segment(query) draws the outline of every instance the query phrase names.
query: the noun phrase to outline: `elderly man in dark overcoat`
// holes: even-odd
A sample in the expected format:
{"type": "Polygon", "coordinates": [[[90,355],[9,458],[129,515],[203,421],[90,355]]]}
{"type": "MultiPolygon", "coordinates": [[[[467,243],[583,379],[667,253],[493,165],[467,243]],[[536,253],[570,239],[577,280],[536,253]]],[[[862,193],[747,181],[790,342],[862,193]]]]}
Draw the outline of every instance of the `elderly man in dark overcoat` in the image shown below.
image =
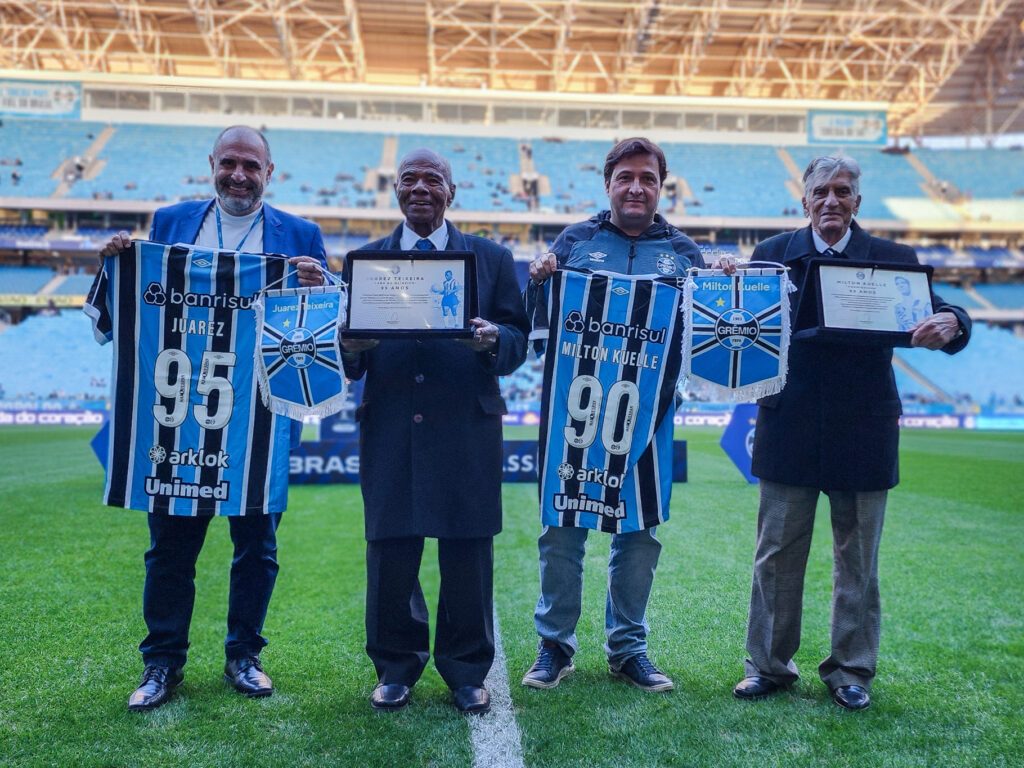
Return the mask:
{"type": "Polygon", "coordinates": [[[373,250],[457,250],[475,253],[479,316],[470,320],[475,332],[471,340],[431,339],[346,340],[343,345],[346,375],[354,379],[367,376],[362,401],[356,413],[360,424],[360,479],[364,501],[367,548],[366,648],[380,679],[370,698],[374,709],[392,711],[405,708],[429,657],[428,613],[418,576],[425,537],[437,538],[440,581],[433,660],[460,711],[483,714],[491,705],[483,683],[493,661],[493,536],[501,531],[502,416],[507,410],[496,377],[511,373],[524,361],[529,325],[519,293],[511,252],[487,239],[463,234],[444,219],[455,193],[449,162],[431,150],[419,149],[403,157],[394,187],[405,220],[390,236],[364,246],[373,250]]]}
{"type": "MultiPolygon", "coordinates": [[[[754,568],[747,637],[746,677],[733,689],[736,698],[757,700],[789,686],[799,675],[793,657],[800,643],[803,583],[818,496],[824,492],[830,501],[834,559],[830,655],[819,665],[819,674],[839,706],[856,711],[870,705],[869,689],[876,672],[880,627],[878,552],[888,490],[898,483],[898,419],[902,408],[892,372],[892,347],[794,340],[790,347],[788,380],[782,392],[761,400],[755,431],[752,472],[761,480],[754,568]]],[[[800,290],[791,296],[792,307],[798,306],[809,260],[818,256],[884,263],[917,265],[914,249],[869,235],[853,219],[860,205],[858,163],[842,154],[815,158],[804,171],[804,211],[811,221],[809,227],[770,238],[757,246],[751,259],[783,263],[800,290]]],[[[910,344],[951,354],[966,346],[972,324],[965,311],[931,294],[932,314],[914,325],[910,344]]]]}

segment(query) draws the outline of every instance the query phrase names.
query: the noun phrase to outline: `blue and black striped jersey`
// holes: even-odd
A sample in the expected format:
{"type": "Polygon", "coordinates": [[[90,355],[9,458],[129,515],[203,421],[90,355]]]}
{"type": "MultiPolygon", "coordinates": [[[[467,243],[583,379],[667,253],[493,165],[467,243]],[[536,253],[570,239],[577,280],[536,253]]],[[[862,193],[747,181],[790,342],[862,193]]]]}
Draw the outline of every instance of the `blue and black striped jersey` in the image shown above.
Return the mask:
{"type": "Polygon", "coordinates": [[[255,319],[251,304],[255,292],[282,279],[288,262],[276,257],[136,241],[133,252],[106,259],[89,295],[85,311],[92,318],[98,341],[114,343],[111,423],[104,502],[110,505],[175,515],[243,515],[284,511],[287,500],[290,419],[272,413],[261,403],[254,374],[255,319]]]}

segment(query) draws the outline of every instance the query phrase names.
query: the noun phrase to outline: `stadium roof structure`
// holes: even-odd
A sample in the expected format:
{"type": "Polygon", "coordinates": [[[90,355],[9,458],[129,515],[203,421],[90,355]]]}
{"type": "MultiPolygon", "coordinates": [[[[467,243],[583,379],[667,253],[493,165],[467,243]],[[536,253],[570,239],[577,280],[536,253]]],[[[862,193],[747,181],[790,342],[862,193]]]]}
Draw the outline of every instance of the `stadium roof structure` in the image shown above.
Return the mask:
{"type": "Polygon", "coordinates": [[[997,135],[1024,131],[1024,0],[690,0],[46,0],[0,1],[0,67],[17,70],[301,82],[388,85],[563,94],[878,102],[889,105],[889,135],[997,135]]]}

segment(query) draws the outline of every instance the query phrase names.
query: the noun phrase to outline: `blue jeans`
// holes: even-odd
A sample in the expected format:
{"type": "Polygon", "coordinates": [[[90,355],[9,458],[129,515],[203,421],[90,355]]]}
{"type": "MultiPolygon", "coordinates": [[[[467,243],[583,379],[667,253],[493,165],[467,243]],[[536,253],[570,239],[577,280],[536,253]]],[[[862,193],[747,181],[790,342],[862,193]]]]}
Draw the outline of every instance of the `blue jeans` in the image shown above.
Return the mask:
{"type": "MultiPolygon", "coordinates": [[[[647,651],[647,636],[649,629],[645,613],[662,544],[655,535],[655,527],[641,531],[612,535],[608,569],[608,587],[606,603],[606,638],[605,649],[610,665],[617,670],[627,659],[647,651]]],[[[583,566],[588,528],[546,526],[538,540],[541,590],[534,617],[536,629],[541,638],[558,644],[563,652],[572,657],[578,648],[576,629],[582,606],[583,566]]]]}

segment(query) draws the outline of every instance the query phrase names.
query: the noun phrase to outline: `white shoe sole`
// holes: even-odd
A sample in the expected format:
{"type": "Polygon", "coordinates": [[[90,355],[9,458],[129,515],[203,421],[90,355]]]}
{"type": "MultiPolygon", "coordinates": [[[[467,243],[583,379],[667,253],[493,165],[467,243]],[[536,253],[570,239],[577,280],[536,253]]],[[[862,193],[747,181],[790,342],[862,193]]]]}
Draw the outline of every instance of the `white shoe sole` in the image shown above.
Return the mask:
{"type": "Polygon", "coordinates": [[[574,664],[571,662],[560,670],[558,674],[554,680],[550,682],[545,682],[524,676],[522,680],[522,685],[538,689],[549,689],[558,686],[562,679],[571,673],[575,670],[574,664]]]}

